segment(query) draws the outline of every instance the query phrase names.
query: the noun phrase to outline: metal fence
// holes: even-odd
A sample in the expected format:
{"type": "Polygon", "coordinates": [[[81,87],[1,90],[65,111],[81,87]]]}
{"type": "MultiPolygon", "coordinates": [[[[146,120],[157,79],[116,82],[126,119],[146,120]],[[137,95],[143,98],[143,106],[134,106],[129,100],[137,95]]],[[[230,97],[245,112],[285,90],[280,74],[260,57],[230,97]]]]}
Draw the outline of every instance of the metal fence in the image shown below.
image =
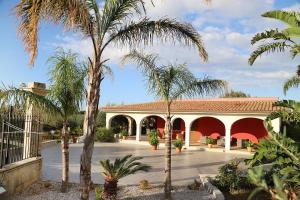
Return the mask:
{"type": "Polygon", "coordinates": [[[27,116],[23,113],[19,112],[17,113],[10,110],[4,113],[0,114],[0,149],[0,169],[5,165],[13,163],[28,158],[40,156],[39,148],[40,140],[40,136],[41,124],[39,120],[35,117],[31,117],[27,116]]]}

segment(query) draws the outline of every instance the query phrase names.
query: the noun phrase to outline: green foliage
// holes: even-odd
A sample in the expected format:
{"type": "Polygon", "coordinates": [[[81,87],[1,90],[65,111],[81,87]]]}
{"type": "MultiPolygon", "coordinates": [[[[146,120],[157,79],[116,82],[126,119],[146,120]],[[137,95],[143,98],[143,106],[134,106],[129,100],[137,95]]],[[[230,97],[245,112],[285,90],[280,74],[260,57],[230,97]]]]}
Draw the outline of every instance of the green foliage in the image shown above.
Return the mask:
{"type": "Polygon", "coordinates": [[[240,190],[249,189],[251,186],[247,178],[243,176],[242,172],[238,167],[240,163],[239,161],[232,161],[220,167],[218,173],[213,182],[217,187],[223,191],[228,191],[232,193],[233,193],[240,190]]]}
{"type": "Polygon", "coordinates": [[[206,140],[206,144],[213,144],[214,143],[214,139],[209,137],[207,137],[206,140]]]}
{"type": "Polygon", "coordinates": [[[121,132],[121,136],[125,137],[129,136],[129,135],[128,131],[124,130],[122,131],[121,132]]]}
{"type": "Polygon", "coordinates": [[[148,181],[146,180],[141,180],[139,183],[139,188],[143,190],[149,189],[150,185],[148,181]]]}
{"type": "Polygon", "coordinates": [[[156,130],[151,130],[148,134],[149,141],[150,145],[158,145],[159,143],[158,134],[156,130]]]}
{"type": "Polygon", "coordinates": [[[96,187],[95,190],[95,194],[96,200],[104,200],[103,197],[103,188],[101,187],[96,187]]]}
{"type": "Polygon", "coordinates": [[[176,148],[182,148],[184,144],[184,141],[180,139],[178,139],[174,141],[173,144],[176,148]]]}
{"type": "Polygon", "coordinates": [[[285,199],[291,195],[295,195],[295,190],[299,192],[300,182],[300,153],[299,148],[292,139],[285,136],[285,134],[279,133],[274,132],[272,125],[270,120],[267,120],[265,124],[269,134],[269,137],[258,144],[256,153],[254,155],[251,159],[246,160],[246,164],[247,164],[251,167],[258,166],[262,164],[271,164],[271,169],[267,172],[265,172],[261,169],[257,169],[255,168],[249,171],[249,174],[253,183],[258,186],[257,190],[262,189],[270,192],[274,196],[274,190],[278,196],[273,197],[276,199],[285,199]],[[280,180],[277,178],[280,177],[280,180]]]}
{"type": "Polygon", "coordinates": [[[250,97],[250,95],[245,93],[241,91],[235,91],[231,90],[230,92],[226,92],[223,96],[220,97],[227,98],[233,98],[246,97],[250,97]]]}
{"type": "Polygon", "coordinates": [[[106,125],[106,113],[102,111],[100,111],[97,116],[96,122],[96,126],[99,127],[105,127],[106,125]]]}
{"type": "Polygon", "coordinates": [[[116,158],[114,162],[113,163],[109,160],[100,161],[100,163],[103,169],[102,175],[108,180],[117,180],[117,181],[129,175],[134,174],[139,171],[148,171],[151,167],[148,165],[144,164],[139,161],[143,159],[143,157],[133,157],[132,155],[128,155],[122,158],[116,158]]]}
{"type": "Polygon", "coordinates": [[[111,129],[101,128],[97,128],[96,130],[95,139],[96,141],[101,142],[115,142],[114,134],[113,133],[111,129]]]}
{"type": "Polygon", "coordinates": [[[253,147],[254,145],[254,143],[249,140],[247,141],[245,141],[246,148],[247,147],[253,147]]]}

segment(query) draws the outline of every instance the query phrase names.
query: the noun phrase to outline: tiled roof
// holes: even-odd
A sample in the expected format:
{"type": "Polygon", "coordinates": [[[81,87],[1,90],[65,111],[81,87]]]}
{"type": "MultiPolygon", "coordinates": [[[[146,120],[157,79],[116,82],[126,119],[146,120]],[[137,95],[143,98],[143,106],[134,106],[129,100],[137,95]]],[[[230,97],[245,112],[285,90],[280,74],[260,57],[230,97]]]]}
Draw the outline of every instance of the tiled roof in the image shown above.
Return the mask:
{"type": "MultiPolygon", "coordinates": [[[[271,106],[271,105],[279,99],[271,96],[270,98],[226,98],[204,99],[196,99],[182,100],[178,100],[173,103],[171,107],[172,112],[195,112],[208,113],[212,112],[219,113],[269,113],[280,108],[271,106]]],[[[156,102],[143,103],[137,104],[123,105],[104,107],[101,109],[106,112],[129,111],[150,111],[163,112],[166,110],[165,105],[162,101],[154,101],[156,102]]]]}

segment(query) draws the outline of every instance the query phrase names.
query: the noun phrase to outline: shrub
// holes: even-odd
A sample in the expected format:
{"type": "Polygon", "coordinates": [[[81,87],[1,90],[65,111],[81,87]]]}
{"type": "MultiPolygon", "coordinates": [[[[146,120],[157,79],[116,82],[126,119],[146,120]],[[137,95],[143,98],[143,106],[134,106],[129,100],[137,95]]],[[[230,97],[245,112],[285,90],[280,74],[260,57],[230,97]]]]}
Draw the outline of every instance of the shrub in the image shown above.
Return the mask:
{"type": "Polygon", "coordinates": [[[180,139],[177,139],[177,140],[173,142],[173,145],[177,148],[182,148],[184,144],[184,141],[180,139]]]}
{"type": "Polygon", "coordinates": [[[250,141],[245,141],[246,148],[247,147],[253,147],[254,145],[254,143],[249,140],[250,141]]]}
{"type": "Polygon", "coordinates": [[[207,137],[206,140],[206,144],[213,144],[214,140],[213,138],[207,137]]]}
{"type": "Polygon", "coordinates": [[[232,161],[220,167],[219,170],[218,174],[215,179],[214,183],[217,187],[223,191],[228,191],[231,193],[235,193],[233,192],[237,191],[250,188],[250,184],[247,177],[243,176],[241,171],[238,166],[241,163],[238,161],[232,161]]]}
{"type": "Polygon", "coordinates": [[[123,130],[121,133],[121,136],[125,137],[129,136],[129,135],[128,131],[123,130]]]}
{"type": "Polygon", "coordinates": [[[111,129],[101,128],[97,128],[96,131],[96,136],[95,140],[101,142],[114,142],[115,140],[113,133],[111,129]]]}
{"type": "Polygon", "coordinates": [[[149,141],[150,145],[158,145],[159,143],[158,135],[156,130],[152,130],[148,133],[149,141]]]}
{"type": "Polygon", "coordinates": [[[103,200],[103,188],[99,187],[96,187],[95,190],[95,194],[96,200],[103,200]]]}

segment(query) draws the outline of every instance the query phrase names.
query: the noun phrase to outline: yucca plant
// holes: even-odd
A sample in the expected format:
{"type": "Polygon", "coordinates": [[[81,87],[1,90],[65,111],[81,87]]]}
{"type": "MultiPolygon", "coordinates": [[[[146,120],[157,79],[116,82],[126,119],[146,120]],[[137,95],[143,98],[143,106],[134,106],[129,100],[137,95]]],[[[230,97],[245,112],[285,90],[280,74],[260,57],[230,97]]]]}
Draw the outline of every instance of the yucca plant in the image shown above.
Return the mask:
{"type": "Polygon", "coordinates": [[[122,178],[126,177],[126,176],[134,174],[139,171],[148,171],[151,167],[148,165],[142,163],[138,160],[144,159],[141,157],[133,157],[132,155],[128,155],[122,158],[116,158],[114,162],[113,163],[109,160],[100,161],[100,163],[104,171],[102,173],[105,179],[103,195],[103,199],[108,200],[113,200],[117,198],[117,191],[118,181],[122,178]]]}

